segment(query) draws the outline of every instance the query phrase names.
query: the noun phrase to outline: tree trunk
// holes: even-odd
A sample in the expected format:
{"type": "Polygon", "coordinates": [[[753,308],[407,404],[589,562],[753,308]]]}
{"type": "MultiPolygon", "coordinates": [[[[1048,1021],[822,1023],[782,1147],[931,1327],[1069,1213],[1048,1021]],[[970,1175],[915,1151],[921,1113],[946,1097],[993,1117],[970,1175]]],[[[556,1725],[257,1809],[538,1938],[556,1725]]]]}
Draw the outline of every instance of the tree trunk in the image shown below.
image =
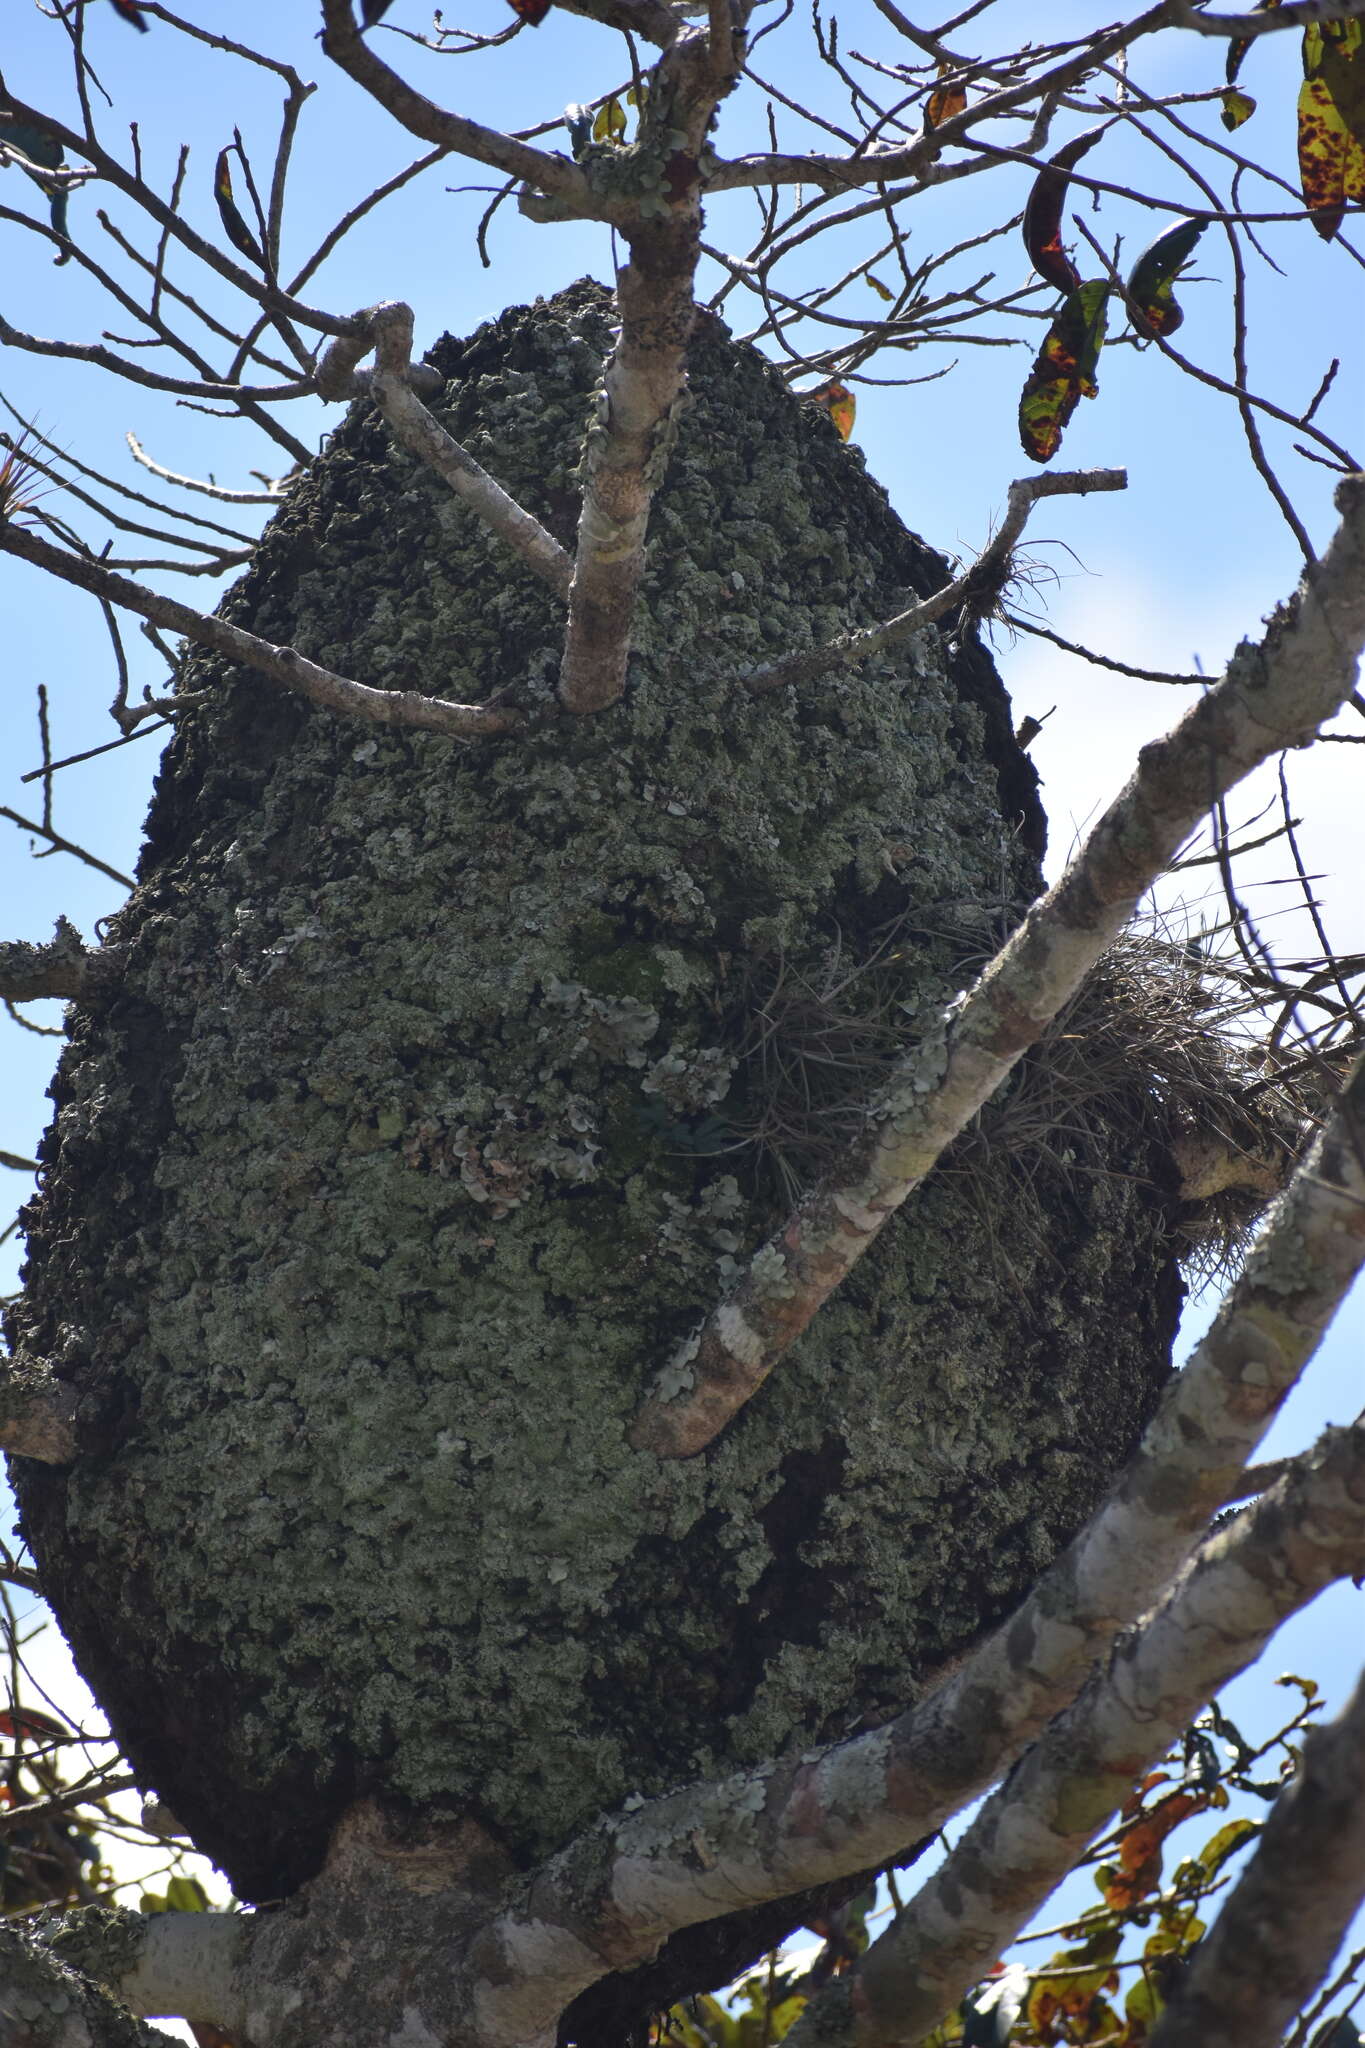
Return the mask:
{"type": "MultiPolygon", "coordinates": [[[[136,892],[108,934],[111,957],[61,1063],[15,1343],[80,1389],[84,1453],[65,1470],[18,1465],[24,1526],[77,1657],[134,1763],[248,1900],[287,1895],[317,1868],[338,1815],[363,1793],[418,1815],[471,1815],[525,1865],[627,1799],[876,1721],[1010,1609],[1129,1453],[1163,1383],[1179,1296],[1161,1151],[1095,1125],[1085,1172],[1069,1172],[1060,1145],[941,1169],[892,1224],[764,1389],[702,1456],[663,1463],[625,1443],[647,1383],[871,1092],[890,1036],[927,1022],[1038,889],[1042,817],[997,674],[967,628],[950,659],[933,627],[900,653],[794,692],[750,698],[735,674],[941,586],[946,565],[903,529],[829,421],[712,322],[694,349],[691,394],[656,509],[627,699],[601,717],[554,716],[558,605],[359,405],[293,492],[224,610],[251,629],[368,682],[484,701],[496,692],[537,715],[531,734],[465,745],[341,721],[205,655],[184,676],[205,700],[182,715],[157,788],[136,892]]],[[[435,350],[453,432],[567,543],[577,514],[576,459],[611,336],[607,295],[586,284],[435,350]]],[[[678,1995],[658,1972],[631,1996],[678,1995]]]]}

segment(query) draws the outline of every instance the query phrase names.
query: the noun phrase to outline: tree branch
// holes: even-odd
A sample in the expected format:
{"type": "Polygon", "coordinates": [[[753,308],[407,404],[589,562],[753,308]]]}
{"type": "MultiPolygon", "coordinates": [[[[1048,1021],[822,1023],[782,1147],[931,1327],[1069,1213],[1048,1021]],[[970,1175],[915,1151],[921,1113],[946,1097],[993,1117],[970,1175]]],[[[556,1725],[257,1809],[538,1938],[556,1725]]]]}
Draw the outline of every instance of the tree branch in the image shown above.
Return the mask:
{"type": "Polygon", "coordinates": [[[908,179],[931,184],[942,151],[969,138],[972,129],[1024,105],[1064,91],[1141,38],[1172,25],[1173,10],[1181,0],[1161,0],[1159,4],[1130,21],[1088,41],[1081,49],[1045,71],[991,94],[933,128],[905,148],[864,151],[841,157],[812,153],[803,157],[776,152],[720,162],[707,177],[707,192],[789,184],[812,184],[831,192],[908,179]]]}
{"type": "MultiPolygon", "coordinates": [[[[942,1811],[905,1800],[891,1729],[825,1751],[652,1801],[566,1848],[529,1879],[519,1902],[497,1917],[471,1949],[469,1963],[482,1981],[476,2005],[480,2041],[509,2042],[534,2037],[538,1983],[553,1975],[556,1997],[577,1971],[586,1980],[646,1957],[667,1932],[888,1860],[941,1822],[942,1811]]],[[[1027,1893],[1020,1920],[1071,1865],[1081,1845],[1131,1787],[1134,1770],[1182,1731],[1192,1714],[1253,1656],[1279,1623],[1365,1557],[1365,1426],[1330,1434],[1290,1479],[1212,1542],[1155,1617],[1015,1771],[952,1859],[961,1891],[944,1878],[943,1923],[953,1927],[976,1895],[976,1851],[969,1872],[959,1860],[984,1824],[993,1846],[1001,1836],[999,1890],[1027,1893]]],[[[889,1949],[900,1923],[864,1959],[877,1958],[865,2008],[876,2020],[864,2046],[920,2039],[955,1995],[935,1962],[931,1989],[917,1994],[911,2017],[899,1962],[910,1934],[889,1949]]],[[[1010,1938],[1003,1914],[987,1935],[976,1930],[959,1972],[963,1989],[1010,1938]]],[[[812,2013],[811,2024],[788,2038],[833,2044],[853,2034],[818,2030],[827,2015],[812,2013]]],[[[938,1752],[943,1769],[951,1769],[951,1732],[938,1752]]]]}
{"type": "Polygon", "coordinates": [[[338,335],[348,332],[346,321],[295,299],[274,282],[246,270],[195,231],[138,176],[130,173],[90,137],[77,134],[49,115],[20,101],[0,86],[4,119],[34,127],[62,145],[64,150],[88,161],[99,175],[136,204],[205,265],[270,312],[320,332],[338,335]]]}
{"type": "Polygon", "coordinates": [[[567,157],[543,151],[436,106],[392,71],[366,43],[355,22],[350,0],[322,0],[324,27],[321,40],[325,54],[412,134],[506,173],[550,195],[584,218],[608,218],[582,170],[567,157]]]}
{"type": "Polygon", "coordinates": [[[1130,1791],[1136,1775],[1178,1738],[1201,1707],[1253,1660],[1279,1625],[1332,1582],[1365,1569],[1365,1422],[1364,1418],[1351,1428],[1328,1431],[1271,1493],[1209,1541],[1142,1628],[1119,1643],[1110,1661],[994,1794],[945,1862],[862,1959],[842,2020],[830,2026],[816,2003],[790,2032],[791,2048],[890,2047],[919,2041],[1008,1945],[1130,1791]]]}
{"type": "Polygon", "coordinates": [[[74,1389],[16,1354],[0,1361],[0,1450],[46,1464],[65,1464],[75,1457],[78,1448],[75,1426],[76,1398],[74,1389]]]}
{"type": "Polygon", "coordinates": [[[1249,1863],[1155,2028],[1150,2048],[1275,2048],[1326,1974],[1365,1891],[1365,1681],[1363,1677],[1348,1707],[1334,1723],[1308,1732],[1298,1773],[1277,1799],[1249,1863]]]}
{"type": "MultiPolygon", "coordinates": [[[[585,482],[559,687],[560,702],[575,715],[597,712],[619,699],[624,690],[636,596],[644,564],[645,533],[654,492],[662,479],[676,430],[677,408],[685,386],[686,352],[694,318],[693,281],[701,247],[700,162],[716,106],[735,83],[735,71],[712,67],[709,35],[687,28],[655,68],[644,115],[642,146],[659,154],[663,186],[646,218],[644,200],[636,201],[634,221],[621,227],[632,256],[618,278],[617,298],[622,332],[606,368],[597,424],[588,431],[585,482]]],[[[742,38],[734,35],[730,54],[742,51],[742,38]]]]}
{"type": "Polygon", "coordinates": [[[349,393],[355,362],[374,345],[377,363],[369,379],[369,389],[394,435],[406,449],[433,470],[561,599],[567,597],[574,566],[566,550],[476,462],[433,416],[411,386],[413,313],[403,302],[387,302],[356,314],[368,337],[363,346],[358,339],[331,344],[319,364],[315,382],[325,399],[349,393]]]}
{"type": "Polygon", "coordinates": [[[1204,36],[1248,40],[1270,32],[1278,32],[1325,21],[1357,17],[1365,13],[1365,0],[1290,0],[1272,13],[1208,14],[1198,11],[1185,0],[1175,0],[1174,24],[1204,36]]]}
{"type": "Polygon", "coordinates": [[[1095,470],[1084,472],[1046,474],[1016,481],[1009,486],[1007,514],[993,539],[968,569],[938,592],[879,625],[836,637],[822,646],[797,652],[743,678],[743,686],[755,695],[808,681],[835,669],[854,665],[958,607],[995,599],[1009,576],[1012,554],[1037,500],[1054,495],[1117,491],[1127,488],[1126,470],[1095,470]]]}
{"type": "Polygon", "coordinates": [[[293,648],[275,646],[217,616],[203,614],[107,570],[94,560],[57,548],[12,523],[0,525],[0,551],[12,554],[76,586],[150,620],[153,624],[211,648],[277,684],[339,714],[404,729],[437,732],[460,737],[481,737],[519,730],[525,722],[520,713],[499,707],[448,702],[409,691],[384,691],[338,675],[307,659],[293,648]]]}
{"type": "Polygon", "coordinates": [[[130,2019],[127,2009],[59,1959],[50,1949],[12,1923],[0,1923],[0,2030],[7,2048],[180,2048],[168,2035],[130,2019]]]}
{"type": "Polygon", "coordinates": [[[846,1165],[819,1185],[759,1251],[722,1303],[665,1367],[631,1428],[633,1445],[661,1456],[693,1456],[745,1404],[888,1221],[1082,980],[1214,800],[1274,752],[1304,744],[1350,695],[1365,630],[1365,475],[1343,480],[1335,497],[1343,518],[1326,556],[1306,576],[1294,600],[1277,614],[1261,646],[1242,643],[1221,681],[1166,738],[1143,748],[1134,777],[1105,814],[1061,880],[1034,907],[970,992],[955,1002],[898,1063],[846,1165]]]}
{"type": "Polygon", "coordinates": [[[64,918],[58,919],[53,940],[44,944],[22,941],[0,942],[0,1000],[25,1001],[47,998],[77,998],[81,994],[92,955],[85,947],[76,929],[64,918]]]}

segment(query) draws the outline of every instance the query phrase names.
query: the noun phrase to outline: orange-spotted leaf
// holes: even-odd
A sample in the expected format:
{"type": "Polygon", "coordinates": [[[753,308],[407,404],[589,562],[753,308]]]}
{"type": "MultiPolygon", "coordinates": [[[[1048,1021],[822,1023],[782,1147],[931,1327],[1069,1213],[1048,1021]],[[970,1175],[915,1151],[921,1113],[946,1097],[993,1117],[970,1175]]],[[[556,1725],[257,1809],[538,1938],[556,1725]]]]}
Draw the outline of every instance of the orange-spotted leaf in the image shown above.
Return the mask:
{"type": "MultiPolygon", "coordinates": [[[[963,112],[967,105],[967,93],[963,86],[956,85],[949,87],[939,87],[929,98],[926,108],[926,126],[931,129],[939,127],[947,120],[963,112]]],[[[955,67],[941,61],[938,72],[940,79],[951,75],[955,67]]]]}
{"type": "Polygon", "coordinates": [[[1239,90],[1230,87],[1222,93],[1220,118],[1227,131],[1233,132],[1247,121],[1256,110],[1257,101],[1239,90]]]}
{"type": "Polygon", "coordinates": [[[1022,393],[1019,411],[1020,436],[1025,452],[1035,461],[1048,462],[1057,451],[1064,431],[1082,394],[1092,398],[1097,394],[1096,367],[1105,332],[1109,286],[1105,279],[1081,283],[1068,297],[1051,325],[1022,393]]]}
{"type": "Polygon", "coordinates": [[[110,0],[115,12],[125,21],[141,32],[147,32],[149,25],[140,8],[131,0],[110,0]]]}
{"type": "Polygon", "coordinates": [[[811,399],[827,411],[841,439],[847,441],[851,434],[856,414],[856,400],[853,393],[838,379],[832,379],[825,384],[803,395],[811,399]]]}
{"type": "Polygon", "coordinates": [[[217,160],[214,178],[214,196],[225,231],[234,248],[253,264],[263,267],[264,259],[260,244],[250,231],[235,202],[230,173],[230,149],[224,147],[217,160]]]}
{"type": "Polygon", "coordinates": [[[1305,31],[1303,45],[1304,82],[1298,102],[1298,151],[1302,192],[1317,231],[1325,239],[1331,239],[1339,228],[1345,205],[1365,203],[1365,32],[1359,19],[1313,23],[1305,31]]]}
{"type": "Polygon", "coordinates": [[[1061,220],[1072,169],[1106,131],[1103,125],[1080,135],[1057,151],[1034,182],[1023,217],[1023,238],[1031,261],[1039,275],[1062,292],[1073,293],[1081,281],[1061,242],[1061,220]]]}
{"type": "MultiPolygon", "coordinates": [[[[1235,83],[1243,61],[1255,38],[1241,38],[1230,40],[1227,53],[1225,75],[1229,87],[1235,83]]],[[[1280,0],[1258,0],[1254,12],[1271,11],[1280,4],[1280,0]]]]}
{"type": "Polygon", "coordinates": [[[1126,297],[1134,326],[1145,336],[1168,335],[1181,326],[1184,316],[1173,295],[1174,284],[1208,223],[1197,219],[1183,219],[1167,229],[1137,258],[1126,285],[1126,297]]]}
{"type": "Polygon", "coordinates": [[[550,10],[552,0],[507,0],[521,20],[532,26],[539,26],[550,10]]]}

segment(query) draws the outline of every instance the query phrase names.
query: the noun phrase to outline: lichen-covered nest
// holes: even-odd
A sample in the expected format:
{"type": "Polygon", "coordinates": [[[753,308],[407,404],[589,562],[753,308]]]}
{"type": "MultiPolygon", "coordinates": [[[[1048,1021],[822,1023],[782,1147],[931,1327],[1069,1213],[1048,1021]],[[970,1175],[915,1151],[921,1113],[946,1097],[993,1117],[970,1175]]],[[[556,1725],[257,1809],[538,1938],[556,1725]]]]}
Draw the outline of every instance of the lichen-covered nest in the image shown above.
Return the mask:
{"type": "MultiPolygon", "coordinates": [[[[362,1790],[418,1810],[470,1811],[527,1861],[624,1800],[882,1715],[1004,1613],[1084,1516],[1143,1425],[1165,1376],[1178,1301],[1173,1174],[1157,1135],[1110,1104],[1089,1128],[1086,1174],[1038,1161],[1045,1242],[1010,1177],[938,1175],[904,1211],[760,1395],[704,1456],[666,1465],[628,1449],[624,1433],[652,1370],[782,1210],[782,1178],[737,1154],[766,1111],[752,1024],[784,969],[808,973],[833,944],[866,961],[896,928],[896,1019],[908,1034],[1037,890],[1042,821],[999,680],[970,635],[949,661],[936,631],[860,671],[755,701],[733,685],[736,670],[900,607],[946,580],[946,565],[906,531],[824,416],[715,328],[696,347],[692,402],[652,525],[649,569],[627,700],[604,716],[470,747],[337,721],[201,655],[152,808],[139,888],[110,935],[123,967],[78,1016],[60,1074],[15,1341],[81,1387],[88,1449],[68,1470],[20,1473],[24,1523],[70,1638],[133,1760],[248,1899],[287,1893],[316,1868],[337,1813],[362,1790]]],[[[259,632],[367,681],[550,709],[560,622],[552,599],[358,406],[290,496],[226,609],[259,632]]],[[[610,338],[605,294],[583,286],[437,349],[452,430],[565,539],[574,526],[577,449],[610,338]]]]}

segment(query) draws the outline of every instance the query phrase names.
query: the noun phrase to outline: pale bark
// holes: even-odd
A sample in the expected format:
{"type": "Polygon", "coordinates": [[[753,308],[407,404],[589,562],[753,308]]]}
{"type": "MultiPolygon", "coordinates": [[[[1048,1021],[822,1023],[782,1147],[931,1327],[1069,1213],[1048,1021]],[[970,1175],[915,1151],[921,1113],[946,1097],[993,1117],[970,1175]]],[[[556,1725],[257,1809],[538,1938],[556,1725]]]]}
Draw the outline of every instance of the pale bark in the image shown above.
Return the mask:
{"type": "MultiPolygon", "coordinates": [[[[441,108],[405,82],[367,44],[353,17],[352,0],[322,0],[322,46],[327,55],[410,133],[499,170],[557,198],[585,218],[604,217],[583,171],[565,156],[547,152],[441,108]]],[[[348,332],[344,325],[330,331],[348,332]]]]}
{"type": "Polygon", "coordinates": [[[1143,749],[1135,775],[1098,823],[1063,877],[1034,908],[969,993],[944,1012],[938,1028],[902,1057],[846,1166],[832,1172],[760,1249],[727,1297],[670,1361],[632,1427],[632,1442],[663,1457],[689,1457],[706,1446],[753,1394],[895,1213],[1081,982],[1215,799],[1268,757],[1306,742],[1350,695],[1365,631],[1365,479],[1356,476],[1337,487],[1342,520],[1331,545],[1259,646],[1241,644],[1221,681],[1166,738],[1143,749]]]}
{"type": "Polygon", "coordinates": [[[1347,1429],[1329,1431],[1272,1492],[1210,1540],[1142,1628],[1120,1643],[1108,1664],[991,1798],[950,1856],[862,1960],[850,2005],[833,2032],[815,2007],[788,2035],[795,2048],[809,2041],[857,2043],[857,2048],[889,2048],[918,2041],[1002,1952],[1076,1860],[1084,1845],[1121,1804],[1137,1776],[1181,1734],[1200,1707],[1252,1661],[1279,1625],[1328,1585],[1365,1567],[1365,1420],[1347,1429]]]}
{"type": "MultiPolygon", "coordinates": [[[[411,308],[400,302],[391,302],[358,312],[354,319],[366,327],[365,341],[333,342],[320,361],[316,382],[324,398],[349,396],[354,366],[373,344],[377,360],[368,388],[398,442],[429,467],[560,597],[567,597],[573,566],[568,553],[541,524],[512,498],[436,420],[413,387],[411,358],[413,319],[411,308]]],[[[437,372],[428,373],[440,388],[437,372]]]]}
{"type": "Polygon", "coordinates": [[[10,1001],[26,1001],[47,998],[74,998],[80,995],[91,958],[74,927],[64,918],[58,918],[54,939],[44,944],[22,941],[0,942],[0,998],[10,1001]]]}
{"type": "Polygon", "coordinates": [[[13,1925],[0,1923],[0,2036],[5,2048],[175,2048],[170,2036],[134,2020],[123,2005],[13,1925]]]}
{"type": "Polygon", "coordinates": [[[642,199],[632,203],[633,220],[621,227],[632,255],[616,281],[621,337],[606,367],[597,421],[587,435],[586,470],[558,696],[567,710],[579,714],[596,712],[616,701],[623,692],[650,509],[676,434],[676,411],[685,390],[688,346],[694,318],[693,283],[700,250],[702,157],[715,108],[734,85],[742,38],[732,36],[729,67],[714,64],[707,34],[685,29],[654,70],[641,142],[657,156],[658,189],[652,194],[655,213],[645,219],[642,199]]]}
{"type": "Polygon", "coordinates": [[[273,645],[215,615],[203,614],[102,567],[95,559],[60,549],[15,524],[0,524],[0,548],[63,580],[229,657],[275,684],[331,711],[377,724],[474,738],[516,730],[524,723],[519,713],[490,706],[454,703],[413,692],[380,690],[326,670],[292,648],[273,645]]]}
{"type": "Polygon", "coordinates": [[[1150,2048],[1274,2048],[1328,1971],[1365,1893],[1365,1682],[1364,1678],[1340,1718],[1307,1734],[1300,1770],[1276,1802],[1245,1871],[1198,1950],[1174,2000],[1159,2019],[1150,2048]]]}

